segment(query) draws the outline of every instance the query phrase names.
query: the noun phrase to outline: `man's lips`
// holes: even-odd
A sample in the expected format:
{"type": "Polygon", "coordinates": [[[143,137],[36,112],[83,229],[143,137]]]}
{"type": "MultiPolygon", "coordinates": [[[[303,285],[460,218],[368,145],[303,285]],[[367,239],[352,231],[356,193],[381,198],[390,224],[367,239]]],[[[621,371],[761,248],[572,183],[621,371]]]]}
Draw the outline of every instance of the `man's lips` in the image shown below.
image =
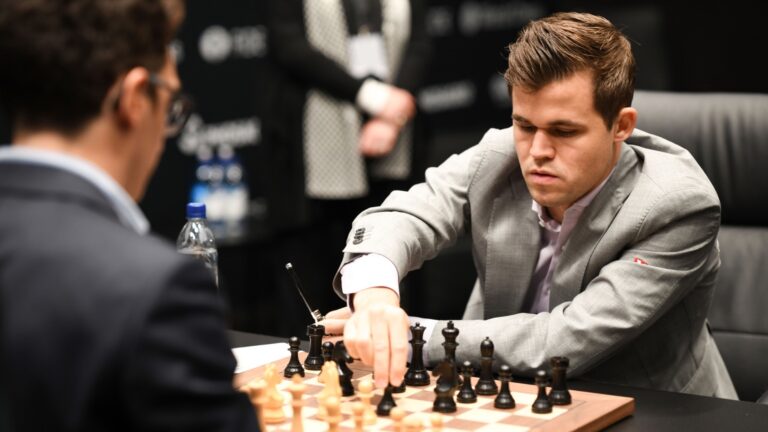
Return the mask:
{"type": "Polygon", "coordinates": [[[557,180],[558,178],[556,175],[549,171],[543,170],[531,170],[528,174],[529,181],[534,183],[545,184],[549,184],[557,180]]]}

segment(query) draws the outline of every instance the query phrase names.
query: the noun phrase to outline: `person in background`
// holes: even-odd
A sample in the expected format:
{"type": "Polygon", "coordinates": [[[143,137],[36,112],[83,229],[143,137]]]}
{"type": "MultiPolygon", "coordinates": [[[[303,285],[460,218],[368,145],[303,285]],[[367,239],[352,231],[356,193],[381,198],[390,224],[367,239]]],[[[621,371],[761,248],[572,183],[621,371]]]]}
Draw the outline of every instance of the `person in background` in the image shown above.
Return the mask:
{"type": "MultiPolygon", "coordinates": [[[[426,172],[426,182],[405,191],[394,192],[379,206],[365,211],[355,220],[334,285],[340,295],[349,296],[355,313],[342,325],[349,354],[373,365],[377,386],[400,383],[406,370],[408,315],[399,307],[398,280],[454,242],[459,235],[471,233],[478,280],[461,321],[453,321],[460,332],[456,361],[479,361],[481,341],[488,336],[495,344],[496,365],[507,364],[516,375],[531,376],[555,355],[570,358],[570,375],[626,385],[736,399],[736,392],[705,320],[720,263],[717,237],[720,221],[720,203],[715,190],[692,156],[684,149],[664,139],[635,129],[638,113],[631,105],[634,89],[635,62],[628,39],[607,20],[591,14],[559,13],[529,23],[510,47],[506,77],[512,101],[512,127],[488,131],[480,143],[426,172]]],[[[446,322],[427,322],[425,353],[430,364],[443,359],[440,332],[446,322]]],[[[341,322],[335,322],[330,331],[339,331],[341,322]]]]}
{"type": "Polygon", "coordinates": [[[337,257],[325,252],[329,245],[343,246],[343,238],[356,214],[384,198],[391,190],[412,185],[413,168],[422,158],[423,128],[413,122],[417,109],[415,96],[424,78],[429,60],[430,42],[426,33],[426,0],[271,0],[269,25],[270,57],[278,75],[270,86],[274,92],[269,112],[264,116],[267,178],[272,179],[267,187],[269,221],[278,243],[271,252],[276,261],[278,292],[288,294],[279,300],[281,308],[294,304],[298,314],[303,307],[281,266],[291,260],[302,277],[314,306],[324,312],[337,307],[337,301],[328,289],[338,263],[337,257]]]}
{"type": "Polygon", "coordinates": [[[172,245],[148,233],[149,225],[137,205],[162,152],[166,135],[176,132],[185,118],[185,107],[180,96],[181,85],[168,45],[184,14],[184,3],[174,0],[0,0],[0,100],[13,122],[12,146],[0,147],[0,244],[1,348],[5,390],[13,429],[21,431],[258,431],[255,412],[247,397],[233,388],[234,359],[227,340],[223,313],[210,272],[200,263],[177,253],[172,245]]]}

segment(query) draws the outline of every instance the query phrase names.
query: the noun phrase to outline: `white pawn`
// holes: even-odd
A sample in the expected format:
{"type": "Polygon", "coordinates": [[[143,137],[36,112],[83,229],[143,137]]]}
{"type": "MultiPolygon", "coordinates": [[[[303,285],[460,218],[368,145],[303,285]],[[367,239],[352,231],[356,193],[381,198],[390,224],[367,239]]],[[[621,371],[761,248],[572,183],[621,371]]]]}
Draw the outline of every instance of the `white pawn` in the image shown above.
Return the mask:
{"type": "Polygon", "coordinates": [[[329,425],[328,432],[337,432],[338,430],[339,424],[342,420],[341,412],[340,407],[340,398],[336,396],[332,396],[327,398],[325,402],[327,414],[327,421],[329,425]]]}
{"type": "Polygon", "coordinates": [[[327,401],[330,397],[340,398],[342,393],[338,377],[338,371],[335,362],[330,361],[323,364],[322,368],[321,375],[325,377],[325,385],[317,397],[318,401],[318,406],[317,417],[322,420],[326,420],[327,413],[326,409],[327,401]]]}
{"type": "Polygon", "coordinates": [[[266,431],[266,428],[264,420],[263,409],[266,399],[265,395],[266,383],[262,380],[249,382],[244,388],[245,392],[248,394],[250,401],[254,407],[259,425],[261,431],[266,431]]]}
{"type": "Polygon", "coordinates": [[[432,413],[430,416],[431,431],[433,432],[437,432],[442,431],[443,425],[443,418],[442,414],[438,413],[432,413]]]}
{"type": "Polygon", "coordinates": [[[354,432],[363,432],[364,418],[364,413],[365,407],[363,403],[357,400],[352,406],[353,417],[355,426],[354,432]]]}
{"type": "Polygon", "coordinates": [[[291,394],[292,400],[293,415],[291,432],[303,432],[303,421],[301,412],[302,412],[303,405],[302,396],[306,390],[306,386],[303,382],[301,376],[295,373],[292,377],[292,383],[289,385],[288,390],[291,394]]]}
{"type": "Polygon", "coordinates": [[[403,431],[406,432],[421,432],[423,429],[423,421],[421,417],[415,415],[411,415],[403,420],[402,424],[404,428],[403,431]]]}
{"type": "Polygon", "coordinates": [[[390,411],[389,416],[393,422],[394,432],[403,432],[403,419],[406,415],[405,410],[399,407],[393,407],[390,411]]]}
{"type": "Polygon", "coordinates": [[[379,420],[371,403],[371,401],[373,394],[373,382],[369,377],[359,382],[358,387],[358,395],[364,406],[364,425],[374,425],[379,420]]]}

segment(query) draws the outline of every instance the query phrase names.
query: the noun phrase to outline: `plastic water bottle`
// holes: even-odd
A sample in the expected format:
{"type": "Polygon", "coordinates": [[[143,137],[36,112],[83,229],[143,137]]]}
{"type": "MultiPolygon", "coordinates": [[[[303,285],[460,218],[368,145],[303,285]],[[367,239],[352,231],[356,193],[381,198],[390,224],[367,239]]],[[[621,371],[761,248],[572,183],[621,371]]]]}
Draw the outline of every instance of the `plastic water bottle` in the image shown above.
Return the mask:
{"type": "Polygon", "coordinates": [[[202,203],[191,202],[187,204],[186,213],[187,222],[182,229],[177,239],[177,250],[181,253],[191,256],[202,261],[208,268],[212,272],[217,289],[219,288],[218,265],[218,255],[213,234],[206,221],[206,206],[202,203]]]}

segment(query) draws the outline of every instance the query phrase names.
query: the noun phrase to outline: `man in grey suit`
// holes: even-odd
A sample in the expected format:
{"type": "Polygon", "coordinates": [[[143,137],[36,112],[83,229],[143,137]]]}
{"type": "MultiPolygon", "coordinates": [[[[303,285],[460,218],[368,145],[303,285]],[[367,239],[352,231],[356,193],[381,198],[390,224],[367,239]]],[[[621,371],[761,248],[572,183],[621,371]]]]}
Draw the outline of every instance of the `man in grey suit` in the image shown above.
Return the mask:
{"type": "Polygon", "coordinates": [[[181,84],[167,46],[184,13],[181,0],[0,0],[0,100],[14,120],[13,146],[0,147],[0,278],[3,384],[14,431],[258,431],[255,413],[247,397],[233,388],[234,359],[227,341],[222,307],[210,273],[201,263],[177,253],[171,244],[148,234],[148,224],[135,202],[141,198],[162,151],[166,135],[181,127],[185,106],[179,92],[181,84]]]}
{"type": "MultiPolygon", "coordinates": [[[[496,345],[496,365],[508,364],[516,374],[530,376],[554,355],[570,358],[570,375],[627,385],[730,398],[737,396],[705,321],[720,261],[716,241],[721,211],[718,198],[706,176],[688,152],[666,140],[635,129],[638,113],[631,105],[634,88],[634,60],[628,40],[606,19],[588,14],[560,13],[529,23],[510,47],[506,78],[511,92],[513,127],[489,131],[479,144],[427,171],[426,180],[409,191],[392,193],[382,205],[363,212],[354,223],[334,287],[349,298],[355,312],[345,321],[336,321],[331,331],[343,329],[349,353],[374,366],[377,386],[401,383],[407,358],[408,316],[399,306],[398,281],[464,234],[471,234],[478,280],[461,321],[455,322],[460,331],[457,361],[478,361],[480,342],[489,336],[496,345]]],[[[446,323],[430,321],[425,352],[431,364],[444,357],[439,331],[446,323]]]]}

